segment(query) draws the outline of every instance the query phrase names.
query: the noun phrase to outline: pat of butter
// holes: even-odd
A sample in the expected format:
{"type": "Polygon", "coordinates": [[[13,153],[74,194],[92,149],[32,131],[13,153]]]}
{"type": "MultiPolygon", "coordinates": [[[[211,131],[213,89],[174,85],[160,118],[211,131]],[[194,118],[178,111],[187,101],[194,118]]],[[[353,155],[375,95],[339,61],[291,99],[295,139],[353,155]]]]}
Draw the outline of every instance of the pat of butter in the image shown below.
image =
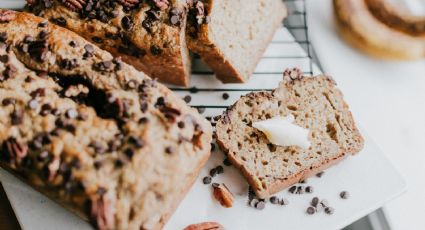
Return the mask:
{"type": "Polygon", "coordinates": [[[270,142],[276,145],[283,146],[298,146],[304,149],[308,149],[311,144],[308,138],[309,130],[299,126],[293,123],[295,119],[293,115],[291,114],[286,117],[280,116],[273,117],[273,118],[253,123],[252,126],[257,129],[263,132],[267,137],[270,142]]]}

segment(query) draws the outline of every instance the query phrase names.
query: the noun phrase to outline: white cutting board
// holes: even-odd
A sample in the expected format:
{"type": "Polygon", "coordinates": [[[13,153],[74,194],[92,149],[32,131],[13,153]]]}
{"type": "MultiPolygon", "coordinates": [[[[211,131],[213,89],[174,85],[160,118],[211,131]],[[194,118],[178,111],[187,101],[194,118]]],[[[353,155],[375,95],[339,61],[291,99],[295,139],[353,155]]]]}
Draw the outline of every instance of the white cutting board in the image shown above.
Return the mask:
{"type": "MultiPolygon", "coordinates": [[[[202,177],[208,174],[209,169],[221,163],[224,155],[216,150],[192,188],[164,229],[181,229],[190,224],[205,221],[218,221],[228,229],[234,230],[265,229],[289,229],[293,230],[302,229],[334,229],[339,229],[366,215],[402,193],[406,188],[405,181],[362,129],[366,140],[364,150],[356,156],[351,157],[327,171],[322,178],[310,178],[307,184],[314,187],[314,194],[293,195],[284,190],[278,196],[287,198],[291,204],[287,206],[276,206],[269,204],[264,210],[259,211],[247,206],[247,184],[234,168],[225,167],[225,173],[215,178],[215,182],[224,182],[236,196],[234,208],[224,209],[211,198],[211,187],[202,184],[202,177]],[[306,215],[305,211],[310,201],[315,196],[326,199],[335,210],[334,215],[327,215],[322,212],[313,216],[306,215]],[[339,199],[339,193],[344,190],[348,190],[351,196],[348,200],[339,199]]],[[[233,84],[223,85],[212,77],[209,70],[196,59],[192,84],[201,90],[197,94],[191,94],[192,100],[191,105],[198,106],[208,106],[204,116],[212,116],[221,114],[224,108],[238,99],[240,95],[254,90],[275,88],[281,79],[281,73],[285,68],[297,66],[309,70],[309,60],[301,47],[294,40],[288,31],[282,28],[277,33],[272,43],[257,68],[256,73],[247,84],[239,85],[233,84]],[[225,90],[229,90],[230,97],[227,101],[222,99],[222,94],[225,90]]],[[[25,229],[45,230],[90,229],[88,224],[30,188],[3,170],[0,170],[0,179],[3,185],[21,226],[25,229]]],[[[179,96],[189,95],[188,91],[176,91],[179,96]]]]}

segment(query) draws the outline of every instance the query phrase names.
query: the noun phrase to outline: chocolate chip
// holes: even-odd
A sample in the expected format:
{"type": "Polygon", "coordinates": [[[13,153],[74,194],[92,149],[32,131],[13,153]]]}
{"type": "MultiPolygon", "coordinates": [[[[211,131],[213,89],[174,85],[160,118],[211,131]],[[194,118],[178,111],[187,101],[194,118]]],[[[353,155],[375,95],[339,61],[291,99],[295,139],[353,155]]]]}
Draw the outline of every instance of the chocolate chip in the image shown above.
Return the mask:
{"type": "Polygon", "coordinates": [[[307,186],[305,189],[306,192],[308,193],[312,193],[313,191],[313,187],[311,186],[307,186]]]}
{"type": "Polygon", "coordinates": [[[212,187],[215,188],[219,187],[221,185],[217,183],[212,183],[212,187]]]}
{"type": "Polygon", "coordinates": [[[66,114],[68,118],[73,119],[77,118],[78,117],[78,113],[77,110],[73,109],[68,109],[70,110],[67,110],[66,114]]]}
{"type": "Polygon", "coordinates": [[[342,191],[340,194],[340,198],[344,199],[348,199],[350,196],[350,194],[346,191],[342,191]]]}
{"type": "Polygon", "coordinates": [[[9,60],[9,56],[7,55],[0,55],[0,62],[5,63],[7,63],[9,60]]]}
{"type": "Polygon", "coordinates": [[[298,186],[297,189],[296,194],[304,194],[304,191],[303,186],[298,186]]]}
{"type": "Polygon", "coordinates": [[[3,106],[14,105],[16,103],[16,99],[12,98],[5,98],[4,100],[3,98],[2,104],[3,106]]]}
{"type": "Polygon", "coordinates": [[[224,173],[224,169],[223,166],[220,165],[216,167],[217,174],[221,174],[224,173]]]}
{"type": "Polygon", "coordinates": [[[210,184],[212,182],[212,178],[208,176],[207,176],[203,178],[203,184],[210,184]]]}
{"type": "Polygon", "coordinates": [[[265,202],[263,201],[259,201],[259,202],[255,204],[255,208],[259,210],[263,210],[265,207],[265,202]]]}
{"type": "Polygon", "coordinates": [[[331,215],[334,213],[334,209],[331,207],[326,207],[324,210],[326,214],[331,215]]]}
{"type": "Polygon", "coordinates": [[[100,169],[102,166],[103,165],[101,161],[95,161],[94,164],[94,166],[96,169],[100,169]]]}
{"type": "Polygon", "coordinates": [[[20,125],[23,121],[24,115],[23,111],[19,110],[20,109],[16,109],[12,112],[11,117],[11,121],[12,125],[20,125]]]}
{"type": "Polygon", "coordinates": [[[102,154],[106,152],[107,150],[104,146],[100,141],[92,141],[89,145],[89,147],[92,147],[94,149],[95,153],[100,154],[102,154]]]}
{"type": "Polygon", "coordinates": [[[232,165],[231,161],[227,158],[223,160],[223,164],[226,166],[231,166],[232,165]]]}
{"type": "Polygon", "coordinates": [[[93,39],[92,40],[96,43],[102,43],[103,39],[102,41],[102,38],[95,36],[91,38],[93,39]]]}
{"type": "Polygon", "coordinates": [[[37,41],[29,42],[29,43],[26,49],[25,43],[22,47],[22,51],[27,52],[29,53],[30,57],[36,60],[36,61],[43,62],[47,59],[48,48],[48,44],[47,41],[43,40],[39,40],[41,41],[37,41]]]}
{"type": "Polygon", "coordinates": [[[131,18],[127,16],[124,16],[121,21],[121,24],[124,30],[131,30],[131,29],[133,26],[133,22],[131,18]]]}
{"type": "Polygon", "coordinates": [[[324,172],[325,171],[323,171],[318,173],[317,172],[316,177],[321,178],[323,176],[324,172]]]}
{"type": "Polygon", "coordinates": [[[66,70],[71,70],[75,68],[76,66],[77,68],[77,59],[64,59],[60,61],[59,64],[60,67],[66,70]]]}
{"type": "Polygon", "coordinates": [[[39,23],[38,26],[39,27],[43,28],[47,26],[48,25],[48,21],[46,20],[44,21],[39,23]]]}
{"type": "Polygon", "coordinates": [[[257,199],[253,198],[248,200],[248,205],[252,207],[255,207],[256,205],[259,201],[257,199]]]}
{"type": "Polygon", "coordinates": [[[192,99],[190,95],[186,95],[183,99],[186,103],[190,103],[192,99]]]}
{"type": "Polygon", "coordinates": [[[171,146],[167,147],[166,146],[165,152],[168,154],[173,154],[175,152],[175,148],[171,146]]]}
{"type": "Polygon", "coordinates": [[[203,107],[197,107],[198,112],[201,114],[205,112],[205,108],[203,107]]]}
{"type": "Polygon", "coordinates": [[[130,148],[126,148],[128,149],[124,150],[124,154],[130,159],[132,158],[134,154],[134,150],[130,148]]]}
{"type": "Polygon", "coordinates": [[[222,96],[223,99],[225,100],[229,99],[229,94],[227,93],[223,93],[222,96]]]}
{"type": "Polygon", "coordinates": [[[144,124],[148,123],[149,120],[147,119],[149,118],[143,117],[139,119],[139,124],[144,124]]]}
{"type": "Polygon", "coordinates": [[[317,207],[317,206],[319,203],[319,198],[318,197],[314,197],[311,201],[310,203],[313,207],[317,207]]]}
{"type": "Polygon", "coordinates": [[[0,32],[0,42],[6,42],[7,38],[8,37],[6,32],[0,32]]]}
{"type": "Polygon", "coordinates": [[[289,188],[289,192],[293,194],[294,194],[297,189],[297,187],[295,186],[293,186],[289,188]]]}
{"type": "Polygon", "coordinates": [[[152,45],[150,48],[151,53],[155,56],[160,55],[162,52],[162,50],[158,47],[156,45],[152,45]]]}
{"type": "Polygon", "coordinates": [[[171,9],[169,15],[170,13],[169,17],[170,15],[170,21],[171,25],[175,26],[179,26],[181,25],[182,17],[182,13],[183,15],[182,11],[175,7],[171,9]]]}
{"type": "Polygon", "coordinates": [[[60,17],[58,18],[51,19],[51,21],[52,21],[56,24],[62,27],[66,27],[67,23],[68,22],[64,19],[66,18],[60,17]]]}
{"type": "Polygon", "coordinates": [[[279,205],[288,205],[289,203],[290,202],[286,199],[284,198],[282,199],[281,199],[279,203],[281,204],[279,205]]]}
{"type": "Polygon", "coordinates": [[[32,98],[43,97],[45,96],[45,89],[43,88],[39,88],[35,90],[30,93],[30,95],[32,98]]]}
{"type": "Polygon", "coordinates": [[[39,105],[37,100],[35,99],[33,99],[29,101],[28,104],[29,108],[34,110],[37,109],[38,105],[39,105]]]}
{"type": "Polygon", "coordinates": [[[131,136],[129,138],[129,142],[139,148],[142,148],[144,145],[144,141],[141,139],[137,137],[131,136]]]}
{"type": "Polygon", "coordinates": [[[278,197],[274,196],[270,197],[269,199],[272,204],[276,204],[280,202],[279,201],[278,197]]]}
{"type": "Polygon", "coordinates": [[[157,106],[164,106],[165,105],[165,101],[164,97],[159,97],[157,100],[156,104],[154,105],[157,106]]]}
{"type": "Polygon", "coordinates": [[[320,201],[320,205],[323,207],[328,207],[328,201],[324,199],[320,201]]]}
{"type": "Polygon", "coordinates": [[[215,177],[217,174],[217,169],[216,168],[212,168],[209,173],[211,177],[215,177]]]}
{"type": "Polygon", "coordinates": [[[52,107],[50,104],[43,104],[41,108],[40,115],[45,116],[49,114],[53,108],[52,107]]]}
{"type": "Polygon", "coordinates": [[[102,72],[110,70],[111,67],[113,63],[111,62],[113,61],[103,61],[101,62],[95,63],[93,64],[93,68],[94,70],[102,72]]]}
{"type": "Polygon", "coordinates": [[[184,121],[179,121],[177,124],[180,129],[181,129],[185,128],[185,124],[184,121]]]}
{"type": "Polygon", "coordinates": [[[308,207],[306,211],[307,213],[307,214],[311,215],[315,214],[316,210],[314,207],[308,207]]]}
{"type": "Polygon", "coordinates": [[[45,30],[44,30],[40,31],[40,32],[38,36],[39,39],[44,40],[46,39],[49,34],[49,32],[45,30]]]}
{"type": "Polygon", "coordinates": [[[90,57],[92,56],[94,51],[94,47],[92,45],[88,44],[87,43],[84,47],[85,51],[86,51],[84,55],[86,57],[90,57]]]}

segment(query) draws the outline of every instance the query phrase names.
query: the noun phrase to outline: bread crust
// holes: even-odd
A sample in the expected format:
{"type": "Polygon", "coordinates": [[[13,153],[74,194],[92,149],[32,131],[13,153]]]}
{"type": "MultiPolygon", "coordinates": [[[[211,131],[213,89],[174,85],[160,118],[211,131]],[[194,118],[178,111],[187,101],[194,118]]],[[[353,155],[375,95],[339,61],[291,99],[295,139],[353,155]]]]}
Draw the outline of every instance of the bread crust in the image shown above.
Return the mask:
{"type": "Polygon", "coordinates": [[[64,26],[82,36],[88,40],[94,41],[98,46],[110,52],[116,57],[120,56],[126,62],[132,65],[137,69],[144,72],[154,79],[158,79],[160,82],[184,86],[188,86],[190,82],[190,59],[185,37],[185,33],[187,8],[184,0],[172,0],[169,7],[163,11],[157,9],[153,6],[143,3],[139,4],[127,11],[124,6],[117,3],[115,6],[114,11],[118,12],[116,17],[109,18],[105,22],[95,19],[81,18],[82,13],[66,6],[58,0],[53,0],[53,5],[47,8],[41,6],[42,2],[34,5],[28,5],[27,9],[31,12],[55,22],[59,18],[63,18],[65,22],[64,26]],[[171,25],[169,17],[171,7],[181,12],[179,25],[171,25]],[[143,23],[153,17],[152,9],[156,14],[160,15],[158,19],[152,19],[152,28],[150,33],[145,27],[143,23]],[[122,21],[124,17],[131,18],[130,28],[123,28],[122,21]],[[100,38],[102,42],[96,42],[94,38],[100,38]],[[157,51],[158,53],[152,51],[153,47],[157,51]],[[128,48],[126,43],[130,43],[128,48]]]}
{"type": "MultiPolygon", "coordinates": [[[[315,81],[315,77],[326,80],[330,86],[335,84],[333,80],[326,76],[319,76],[314,77],[290,80],[284,80],[281,84],[281,86],[272,93],[266,92],[255,92],[244,96],[226,111],[216,125],[217,129],[217,143],[222,150],[224,151],[228,158],[247,180],[254,191],[259,198],[266,198],[290,186],[316,174],[340,162],[349,155],[353,155],[359,152],[363,147],[364,141],[359,131],[353,122],[350,127],[352,134],[357,140],[359,146],[351,147],[345,149],[341,148],[339,153],[330,158],[315,162],[307,168],[292,174],[284,178],[280,179],[276,178],[276,181],[270,184],[267,184],[267,189],[265,189],[258,177],[254,172],[246,167],[247,164],[239,159],[241,157],[236,157],[236,153],[231,148],[231,144],[221,135],[226,132],[227,124],[232,120],[228,117],[232,114],[238,114],[237,105],[239,101],[252,101],[256,98],[260,97],[267,101],[276,100],[281,97],[280,93],[285,92],[287,88],[296,82],[302,82],[315,81]]],[[[353,119],[351,112],[348,112],[348,116],[351,121],[353,119]]],[[[344,102],[343,106],[345,110],[348,110],[348,105],[344,102]]]]}
{"type": "MultiPolygon", "coordinates": [[[[193,183],[210,154],[211,126],[195,109],[191,108],[164,86],[152,80],[143,73],[124,63],[69,30],[59,27],[31,14],[8,11],[13,13],[15,17],[8,21],[0,21],[0,75],[8,77],[0,79],[0,102],[4,103],[0,110],[0,129],[0,160],[1,166],[19,177],[39,191],[51,198],[101,229],[161,229],[172,214],[193,183]],[[83,98],[74,99],[65,92],[68,87],[64,82],[76,80],[80,82],[79,76],[85,76],[79,84],[87,86],[89,91],[97,95],[112,94],[119,106],[117,113],[123,115],[102,115],[102,110],[83,98]],[[67,190],[61,179],[64,175],[63,171],[55,171],[51,163],[56,161],[47,161],[49,178],[44,177],[44,163],[30,166],[23,163],[25,158],[32,162],[38,162],[43,151],[49,152],[47,157],[58,160],[61,165],[76,164],[80,165],[71,167],[72,182],[84,184],[76,193],[67,190]],[[44,103],[50,103],[56,110],[55,114],[41,114],[45,112],[33,112],[32,106],[37,109],[44,103]],[[108,149],[101,152],[92,146],[92,140],[107,144],[108,149]],[[50,143],[34,144],[39,134],[48,135],[50,143]],[[16,109],[23,112],[19,122],[11,123],[16,109]],[[92,210],[102,222],[87,211],[86,201],[91,201],[92,210]],[[37,56],[41,46],[45,52],[45,61],[39,60],[37,56]],[[110,147],[109,142],[123,139],[117,147],[110,147]],[[184,121],[185,128],[177,127],[177,121],[184,121]],[[91,55],[84,59],[85,50],[92,50],[91,55]],[[40,106],[32,105],[31,98],[35,98],[40,106]],[[115,201],[110,205],[104,203],[106,198],[115,201]],[[93,210],[93,201],[99,201],[97,208],[93,210]],[[148,107],[138,106],[145,101],[148,107]],[[63,129],[63,121],[70,125],[63,129]],[[141,87],[130,87],[130,82],[141,87]],[[15,104],[6,106],[12,99],[15,104]],[[70,113],[68,107],[76,108],[70,113]],[[24,47],[29,43],[29,52],[24,47]],[[44,88],[40,92],[33,89],[44,88]],[[177,162],[181,167],[173,166],[177,162]],[[114,70],[107,69],[113,65],[114,70]],[[129,102],[122,106],[124,100],[129,102]],[[68,159],[74,159],[69,164],[68,159]]],[[[111,104],[98,98],[97,104],[111,104]]]]}
{"type": "Polygon", "coordinates": [[[408,25],[414,20],[407,20],[396,25],[390,20],[383,21],[375,17],[376,14],[383,15],[388,18],[397,14],[390,14],[388,8],[380,8],[382,11],[370,11],[366,1],[371,2],[375,0],[363,0],[359,1],[353,0],[333,0],[334,13],[336,21],[336,26],[339,33],[348,43],[362,51],[372,56],[385,59],[406,60],[423,58],[425,55],[425,40],[422,36],[412,35],[414,33],[418,34],[418,31],[414,32],[408,25]],[[408,33],[405,31],[411,31],[408,33]]]}
{"type": "MultiPolygon", "coordinates": [[[[214,72],[217,78],[224,83],[242,83],[246,82],[255,69],[266,49],[272,40],[275,31],[282,26],[282,21],[287,15],[287,10],[282,1],[276,1],[276,10],[273,15],[269,15],[271,32],[267,34],[264,34],[264,40],[262,41],[262,45],[258,46],[253,59],[253,63],[249,63],[251,68],[247,72],[249,74],[242,73],[220,48],[216,43],[219,42],[214,40],[215,35],[213,34],[209,24],[203,24],[199,25],[195,22],[190,20],[188,21],[189,25],[187,29],[188,48],[195,53],[199,54],[201,58],[214,72]],[[197,30],[196,36],[191,35],[195,27],[199,28],[197,30]]],[[[207,17],[211,17],[211,13],[213,12],[215,5],[215,0],[207,0],[205,1],[206,12],[208,13],[207,17]]],[[[233,52],[238,52],[237,50],[233,52]]]]}

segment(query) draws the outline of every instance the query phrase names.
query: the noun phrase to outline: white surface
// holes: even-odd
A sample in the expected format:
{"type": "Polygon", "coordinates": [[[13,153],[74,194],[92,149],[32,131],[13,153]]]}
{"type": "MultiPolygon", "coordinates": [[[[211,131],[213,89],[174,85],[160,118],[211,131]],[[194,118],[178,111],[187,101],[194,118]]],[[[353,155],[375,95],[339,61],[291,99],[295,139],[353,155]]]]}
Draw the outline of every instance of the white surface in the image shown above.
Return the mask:
{"type": "Polygon", "coordinates": [[[358,121],[367,129],[369,134],[403,174],[408,184],[408,193],[384,206],[384,210],[394,230],[417,229],[425,229],[425,212],[423,208],[425,204],[425,89],[425,59],[414,62],[401,62],[383,61],[367,57],[346,45],[335,33],[330,0],[308,0],[310,37],[323,67],[324,71],[334,77],[343,91],[358,121]]]}
{"type": "MultiPolygon", "coordinates": [[[[211,187],[201,184],[202,177],[207,174],[208,169],[222,162],[222,154],[215,151],[193,187],[168,224],[166,229],[180,229],[189,224],[208,220],[219,221],[228,229],[236,230],[257,229],[315,229],[319,226],[323,229],[339,229],[374,210],[404,191],[405,185],[401,177],[376,146],[366,135],[365,149],[358,155],[347,160],[327,171],[321,179],[313,178],[309,180],[308,184],[314,186],[314,194],[291,195],[284,191],[278,194],[289,199],[290,204],[285,207],[269,205],[262,211],[255,210],[246,206],[247,186],[244,179],[233,168],[225,167],[225,173],[219,176],[216,181],[224,181],[236,196],[235,208],[225,209],[218,205],[211,197],[211,187]],[[309,216],[304,213],[313,195],[327,199],[336,210],[334,215],[328,217],[323,212],[314,216],[309,216]],[[341,200],[337,195],[343,190],[348,190],[352,197],[347,200],[341,200]]],[[[242,95],[254,89],[275,88],[282,77],[281,73],[285,68],[299,66],[308,70],[309,62],[300,46],[292,42],[293,38],[286,29],[280,29],[259,65],[253,78],[247,83],[243,85],[223,85],[213,78],[205,67],[196,61],[194,70],[200,74],[194,74],[192,84],[201,89],[245,89],[237,91],[231,91],[229,100],[224,101],[221,97],[222,91],[201,91],[192,96],[192,105],[207,105],[218,107],[209,109],[205,112],[206,116],[216,115],[221,113],[224,107],[230,105],[242,95]]],[[[87,224],[53,203],[8,174],[0,170],[0,178],[18,218],[24,229],[41,229],[45,230],[54,229],[82,229],[89,228],[87,224]]],[[[187,95],[188,91],[180,91],[176,93],[181,96],[187,95]]]]}

